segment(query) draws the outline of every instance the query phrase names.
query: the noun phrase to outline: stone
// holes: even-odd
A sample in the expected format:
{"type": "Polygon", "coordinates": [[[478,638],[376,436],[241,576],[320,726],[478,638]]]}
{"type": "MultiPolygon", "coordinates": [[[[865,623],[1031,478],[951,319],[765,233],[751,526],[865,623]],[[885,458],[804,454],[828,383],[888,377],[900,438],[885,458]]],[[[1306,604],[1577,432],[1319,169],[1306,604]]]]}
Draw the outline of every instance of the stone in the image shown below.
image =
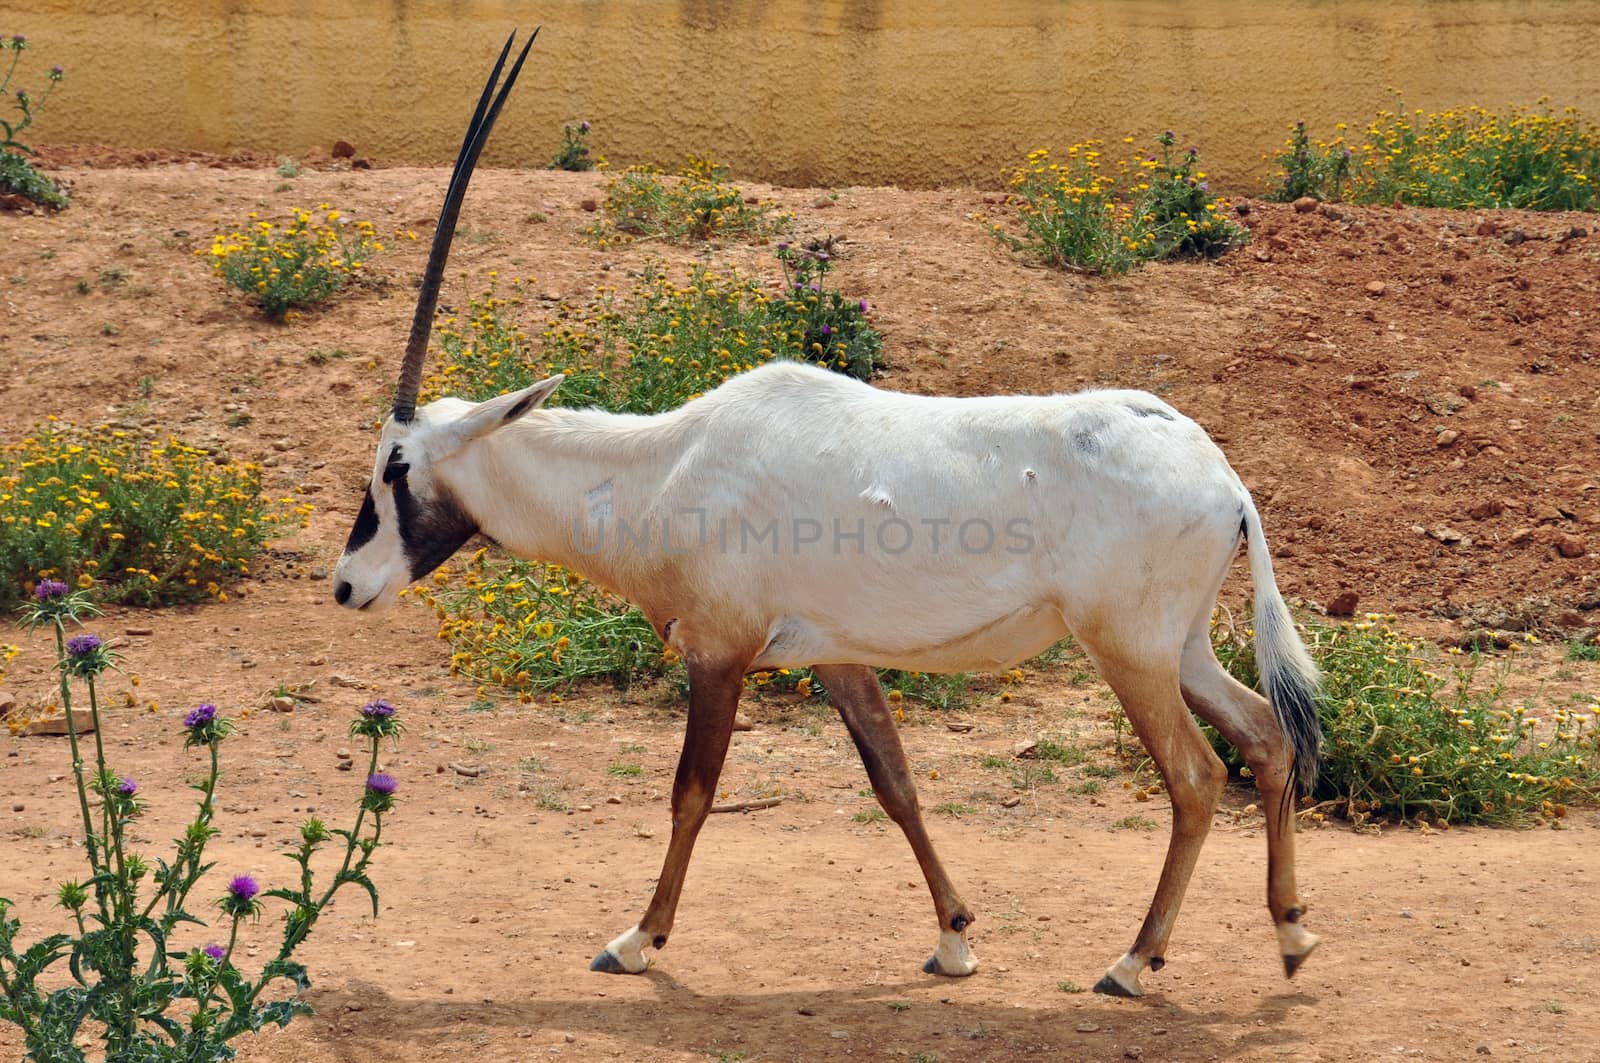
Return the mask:
{"type": "Polygon", "coordinates": [[[1386,289],[1386,285],[1383,281],[1377,280],[1369,281],[1365,286],[1365,290],[1367,294],[1375,297],[1384,295],[1386,289]]]}
{"type": "MultiPolygon", "coordinates": [[[[34,720],[24,725],[18,733],[22,736],[61,736],[69,734],[65,715],[34,720]]],[[[73,714],[73,724],[78,734],[92,733],[94,729],[93,715],[86,709],[74,709],[73,714]]]]}
{"type": "Polygon", "coordinates": [[[1292,205],[1295,212],[1301,214],[1306,214],[1315,211],[1319,205],[1319,201],[1313,197],[1309,196],[1302,196],[1293,201],[1292,205]]]}
{"type": "Polygon", "coordinates": [[[1442,448],[1449,447],[1457,441],[1460,437],[1460,432],[1453,429],[1449,429],[1438,433],[1435,439],[1435,446],[1442,448]]]}
{"type": "Polygon", "coordinates": [[[348,142],[343,140],[336,140],[332,146],[331,153],[334,158],[353,158],[356,154],[356,150],[354,146],[348,142]]]}
{"type": "Polygon", "coordinates": [[[1327,602],[1325,607],[1326,613],[1329,617],[1353,617],[1360,598],[1356,591],[1347,589],[1340,592],[1327,602]]]}
{"type": "Polygon", "coordinates": [[[1556,541],[1557,552],[1564,558],[1577,558],[1583,556],[1586,551],[1585,544],[1582,538],[1576,535],[1568,534],[1563,534],[1556,541]]]}
{"type": "Polygon", "coordinates": [[[593,213],[597,211],[599,207],[598,201],[592,197],[581,200],[580,207],[584,212],[593,213]]]}
{"type": "Polygon", "coordinates": [[[1473,504],[1467,511],[1468,516],[1475,520],[1482,520],[1497,516],[1504,512],[1506,507],[1504,501],[1500,499],[1488,499],[1473,504]]]}

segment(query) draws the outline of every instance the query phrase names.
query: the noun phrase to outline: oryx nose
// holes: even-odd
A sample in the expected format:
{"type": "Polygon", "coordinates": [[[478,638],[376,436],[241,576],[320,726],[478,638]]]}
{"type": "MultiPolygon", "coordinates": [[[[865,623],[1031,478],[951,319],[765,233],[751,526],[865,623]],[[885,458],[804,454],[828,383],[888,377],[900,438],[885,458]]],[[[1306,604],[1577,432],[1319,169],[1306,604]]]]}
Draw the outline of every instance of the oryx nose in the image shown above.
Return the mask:
{"type": "Polygon", "coordinates": [[[334,590],[334,596],[337,603],[342,606],[348,602],[353,590],[351,583],[340,579],[336,584],[334,590]]]}

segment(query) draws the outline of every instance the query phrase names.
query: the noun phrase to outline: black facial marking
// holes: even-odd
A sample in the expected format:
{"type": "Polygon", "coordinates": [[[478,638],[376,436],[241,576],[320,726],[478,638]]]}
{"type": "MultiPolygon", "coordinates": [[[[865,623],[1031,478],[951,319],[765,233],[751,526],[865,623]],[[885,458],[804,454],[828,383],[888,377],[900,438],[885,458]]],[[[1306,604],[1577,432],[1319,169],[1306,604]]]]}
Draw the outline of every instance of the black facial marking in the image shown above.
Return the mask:
{"type": "Polygon", "coordinates": [[[393,494],[405,555],[410,565],[410,578],[416,581],[431,572],[455,553],[478,529],[475,522],[448,491],[438,488],[432,498],[420,502],[412,493],[408,482],[402,477],[393,484],[393,494]]]}
{"type": "Polygon", "coordinates": [[[1160,971],[1166,965],[1165,957],[1155,956],[1150,958],[1149,963],[1150,970],[1154,972],[1160,971]]]}
{"type": "Polygon", "coordinates": [[[1302,909],[1298,907],[1294,907],[1287,910],[1284,916],[1285,922],[1292,924],[1299,922],[1303,914],[1302,909]]]}
{"type": "Polygon", "coordinates": [[[396,480],[404,478],[409,472],[410,466],[403,459],[400,446],[396,446],[391,451],[382,474],[382,481],[386,484],[391,484],[396,480]]]}
{"type": "Polygon", "coordinates": [[[663,934],[659,934],[654,937],[652,941],[653,947],[658,950],[664,947],[667,942],[667,935],[663,934]]]}
{"type": "Polygon", "coordinates": [[[1128,408],[1136,415],[1143,418],[1148,417],[1157,417],[1164,420],[1170,421],[1174,420],[1173,415],[1167,411],[1157,407],[1145,406],[1135,403],[1127,403],[1128,408]]]}
{"type": "Polygon", "coordinates": [[[364,493],[364,498],[345,548],[346,553],[354,552],[371,540],[378,533],[379,521],[369,486],[364,493]]]}
{"type": "Polygon", "coordinates": [[[959,933],[963,931],[968,924],[968,920],[962,916],[958,915],[952,918],[950,925],[953,931],[959,933]]]}

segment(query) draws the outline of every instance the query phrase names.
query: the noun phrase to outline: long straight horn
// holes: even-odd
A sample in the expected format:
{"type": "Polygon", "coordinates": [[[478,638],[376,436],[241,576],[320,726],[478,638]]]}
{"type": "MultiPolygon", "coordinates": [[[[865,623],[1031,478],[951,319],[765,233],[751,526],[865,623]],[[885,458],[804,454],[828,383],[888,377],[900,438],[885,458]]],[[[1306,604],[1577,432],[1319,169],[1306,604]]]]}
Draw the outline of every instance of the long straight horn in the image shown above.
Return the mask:
{"type": "Polygon", "coordinates": [[[501,109],[539,32],[537,27],[528,39],[496,95],[495,87],[514,42],[515,30],[508,38],[480,97],[453,170],[422,281],[415,313],[394,398],[392,414],[395,421],[405,423],[413,419],[439,291],[462,201],[476,162],[501,109]]]}

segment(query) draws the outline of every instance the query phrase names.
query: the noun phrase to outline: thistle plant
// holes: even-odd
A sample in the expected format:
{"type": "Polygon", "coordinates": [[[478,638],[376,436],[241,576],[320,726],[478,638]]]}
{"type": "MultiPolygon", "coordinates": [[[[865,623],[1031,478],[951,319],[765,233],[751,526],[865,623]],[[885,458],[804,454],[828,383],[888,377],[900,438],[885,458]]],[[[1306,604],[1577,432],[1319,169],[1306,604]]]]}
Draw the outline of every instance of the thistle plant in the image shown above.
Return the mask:
{"type": "Polygon", "coordinates": [[[175,842],[174,858],[148,860],[135,850],[131,826],[146,812],[147,795],[136,778],[113,771],[105,756],[96,681],[105,670],[117,667],[118,656],[95,634],[67,635],[67,628],[99,613],[83,592],[71,592],[65,583],[46,578],[35,587],[24,624],[54,629],[69,745],[88,876],[60,883],[56,902],[70,914],[76,932],[51,934],[24,946],[12,901],[0,897],[0,1019],[22,1029],[27,1059],[48,1063],[78,1063],[89,1058],[79,1039],[99,1037],[107,1063],[164,1060],[198,1063],[235,1058],[230,1042],[271,1022],[282,1026],[313,1009],[301,998],[309,983],[305,967],[291,958],[340,888],[354,884],[368,893],[376,917],[379,899],[368,868],[381,839],[384,815],[393,809],[397,782],[376,770],[379,745],[403,731],[394,708],[381,700],[364,706],[351,726],[351,734],[367,739],[370,766],[353,827],[332,830],[315,818],[304,822],[298,847],[286,854],[299,870],[293,885],[267,890],[250,874],[234,875],[216,902],[226,938],[179,945],[180,932],[208,924],[192,910],[191,898],[214,864],[205,860],[205,846],[219,832],[213,825],[221,746],[234,729],[212,704],[200,704],[183,719],[184,747],[203,751],[209,761],[195,816],[175,842]],[[259,921],[267,898],[287,902],[280,948],[252,977],[233,963],[242,928],[259,921]],[[342,840],[343,854],[330,882],[318,890],[312,867],[314,857],[334,838],[342,840]],[[72,711],[73,685],[86,690],[93,735],[92,753],[72,711]]]}
{"type": "Polygon", "coordinates": [[[58,209],[66,206],[67,200],[57,184],[34,168],[24,156],[34,154],[33,150],[17,138],[44,108],[65,75],[60,65],[51,67],[45,76],[46,84],[44,92],[37,96],[23,88],[12,89],[12,81],[28,44],[25,35],[16,34],[8,38],[0,35],[0,62],[5,64],[5,73],[0,79],[0,96],[12,100],[16,113],[12,119],[0,118],[0,194],[19,194],[36,203],[58,209]],[[9,64],[3,59],[6,51],[11,53],[9,64]]]}
{"type": "Polygon", "coordinates": [[[593,125],[585,119],[575,125],[569,124],[563,126],[561,150],[550,160],[549,168],[574,172],[593,171],[597,166],[597,160],[591,156],[585,141],[593,125]]]}

